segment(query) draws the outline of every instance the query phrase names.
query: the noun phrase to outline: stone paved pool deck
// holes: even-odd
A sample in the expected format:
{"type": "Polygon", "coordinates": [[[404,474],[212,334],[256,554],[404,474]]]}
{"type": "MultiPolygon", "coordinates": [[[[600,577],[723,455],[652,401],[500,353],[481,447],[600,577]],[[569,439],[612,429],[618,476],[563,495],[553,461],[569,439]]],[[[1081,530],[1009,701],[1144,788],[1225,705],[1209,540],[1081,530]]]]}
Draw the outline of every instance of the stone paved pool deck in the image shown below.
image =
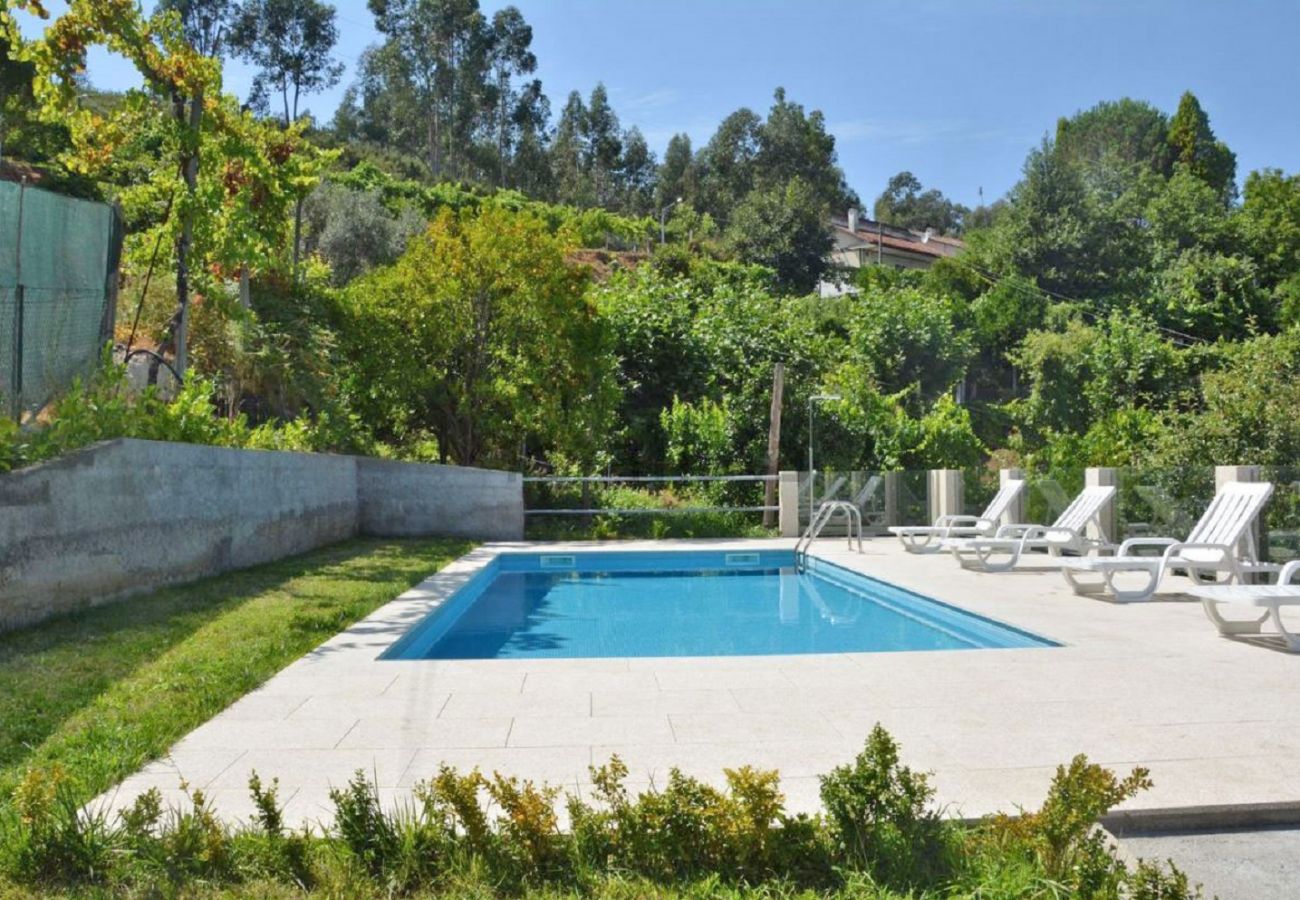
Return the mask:
{"type": "MultiPolygon", "coordinates": [[[[876,721],[900,741],[905,763],[933,772],[939,800],[951,814],[971,817],[1040,803],[1056,766],[1080,752],[1113,768],[1149,767],[1156,787],[1128,804],[1133,809],[1300,801],[1300,659],[1266,644],[1221,639],[1196,602],[1172,592],[1157,602],[1124,606],[1073,596],[1048,557],[1036,558],[1024,570],[995,575],[962,570],[949,555],[907,555],[894,539],[867,540],[863,554],[846,551],[843,540],[820,540],[813,552],[821,557],[1062,643],[1058,648],[747,657],[446,661],[380,661],[376,656],[499,551],[544,548],[561,553],[602,548],[602,544],[485,544],[289,667],[178,742],[167,757],[148,766],[103,799],[120,807],[151,786],[178,802],[180,780],[206,791],[221,814],[236,819],[252,812],[245,785],[251,772],[279,780],[289,822],[317,822],[330,817],[328,791],[360,768],[377,781],[384,802],[397,802],[444,763],[551,782],[578,792],[588,790],[588,765],[617,754],[630,766],[629,785],[663,784],[670,766],[717,783],[724,768],[747,764],[779,769],[790,808],[811,811],[817,807],[817,775],[852,758],[876,721]]],[[[789,548],[792,540],[619,542],[616,549],[789,548]]]]}

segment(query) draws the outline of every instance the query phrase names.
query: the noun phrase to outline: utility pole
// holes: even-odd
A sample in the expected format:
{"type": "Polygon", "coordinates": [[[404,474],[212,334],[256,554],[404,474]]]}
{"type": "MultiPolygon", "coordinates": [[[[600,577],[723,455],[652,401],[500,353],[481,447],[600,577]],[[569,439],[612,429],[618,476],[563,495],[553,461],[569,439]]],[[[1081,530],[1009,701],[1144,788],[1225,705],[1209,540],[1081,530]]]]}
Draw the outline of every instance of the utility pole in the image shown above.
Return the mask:
{"type": "MultiPolygon", "coordinates": [[[[774,364],[774,370],[767,454],[767,475],[774,478],[779,472],[779,453],[783,390],[784,367],[782,361],[774,364]]],[[[770,480],[765,483],[765,506],[771,507],[776,505],[777,484],[775,480],[770,480]]],[[[769,508],[764,512],[763,521],[764,527],[774,527],[777,515],[769,508]]]]}
{"type": "Polygon", "coordinates": [[[683,197],[677,197],[674,201],[661,208],[659,212],[660,240],[661,246],[666,242],[666,216],[668,212],[683,201],[683,197]]]}

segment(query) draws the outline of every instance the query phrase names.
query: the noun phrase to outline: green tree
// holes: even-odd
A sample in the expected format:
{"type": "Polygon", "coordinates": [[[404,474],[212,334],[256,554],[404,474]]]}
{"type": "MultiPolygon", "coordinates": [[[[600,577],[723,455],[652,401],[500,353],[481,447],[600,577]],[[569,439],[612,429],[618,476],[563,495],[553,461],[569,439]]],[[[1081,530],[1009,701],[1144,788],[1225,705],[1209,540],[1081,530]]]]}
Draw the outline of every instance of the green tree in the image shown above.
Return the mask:
{"type": "Polygon", "coordinates": [[[69,136],[65,126],[43,119],[33,86],[38,75],[35,63],[23,58],[23,43],[16,30],[8,34],[0,27],[0,158],[9,157],[36,163],[51,163],[69,146],[69,136]]]}
{"type": "Polygon", "coordinates": [[[938,189],[922,190],[922,184],[911,172],[903,171],[892,177],[881,195],[876,199],[873,210],[877,220],[896,226],[920,231],[929,228],[940,234],[960,234],[968,209],[948,199],[938,189]]]}
{"type": "Polygon", "coordinates": [[[1300,405],[1300,331],[1293,330],[1284,334],[1260,337],[1218,348],[1218,365],[1201,376],[1201,408],[1196,415],[1183,414],[1172,418],[1172,427],[1159,448],[1159,461],[1165,465],[1203,466],[1208,461],[1231,463],[1292,466],[1300,455],[1300,419],[1294,412],[1300,405]]]}
{"type": "MultiPolygon", "coordinates": [[[[312,186],[324,159],[293,127],[284,133],[254,120],[239,108],[234,98],[220,94],[220,63],[191,46],[175,13],[163,11],[147,18],[134,6],[111,0],[73,0],[67,10],[26,53],[38,70],[33,86],[45,120],[64,123],[72,140],[62,159],[67,168],[94,178],[110,174],[128,156],[135,167],[132,181],[117,192],[129,222],[145,219],[149,225],[127,236],[128,265],[170,237],[176,284],[176,310],[163,335],[163,347],[174,354],[179,371],[186,369],[191,295],[195,287],[214,287],[245,263],[264,270],[282,265],[288,205],[298,189],[312,186]],[[98,45],[123,55],[137,68],[146,86],[129,92],[121,103],[102,113],[77,102],[88,51],[98,45]],[[169,203],[175,211],[161,220],[148,218],[149,212],[169,203]]],[[[0,25],[13,25],[7,14],[0,25]]]]}
{"type": "Polygon", "coordinates": [[[1165,114],[1146,102],[1123,98],[1117,101],[1104,101],[1071,117],[1058,120],[1054,144],[1056,154],[1064,161],[1081,169],[1089,183],[1098,189],[1118,192],[1127,188],[1133,179],[1144,173],[1169,175],[1172,162],[1168,141],[1169,119],[1165,114]]]}
{"type": "Polygon", "coordinates": [[[779,285],[790,293],[806,293],[814,290],[827,268],[832,239],[827,224],[828,211],[824,203],[807,183],[796,177],[787,183],[753,190],[734,210],[727,233],[727,243],[739,259],[768,267],[774,272],[779,285]]]}
{"type": "Polygon", "coordinates": [[[1073,321],[1060,331],[1043,330],[1031,332],[1011,355],[1030,388],[1029,396],[1015,405],[1016,416],[1032,433],[1086,433],[1097,420],[1131,407],[1160,409],[1186,387],[1189,368],[1185,356],[1140,313],[1115,312],[1094,326],[1073,321]]]}
{"type": "Polygon", "coordinates": [[[581,95],[576,89],[570,93],[561,111],[550,148],[550,161],[556,192],[556,198],[577,206],[595,206],[596,198],[593,186],[588,178],[586,157],[587,107],[581,95]]]}
{"type": "Polygon", "coordinates": [[[763,121],[757,114],[745,107],[726,116],[707,143],[701,150],[697,160],[700,176],[701,207],[722,225],[726,225],[735,206],[754,189],[757,175],[756,171],[763,121]]]}
{"type": "Polygon", "coordinates": [[[1236,156],[1224,143],[1216,138],[1210,126],[1209,118],[1192,92],[1184,92],[1177,109],[1169,124],[1168,141],[1175,165],[1181,166],[1213,188],[1225,204],[1236,197],[1236,156]]]}
{"type": "Polygon", "coordinates": [[[593,448],[604,442],[614,399],[602,329],[587,301],[587,274],[565,262],[567,246],[535,217],[488,208],[480,212],[441,213],[426,233],[413,240],[396,264],[356,281],[348,292],[349,342],[373,421],[386,423],[382,433],[403,441],[431,431],[444,459],[465,465],[488,463],[516,468],[521,446],[589,462],[593,448]]]}
{"type": "Polygon", "coordinates": [[[422,145],[429,171],[435,179],[462,177],[467,173],[474,128],[483,107],[490,43],[489,26],[476,0],[367,0],[385,44],[362,59],[363,82],[370,82],[362,96],[380,103],[374,114],[392,123],[410,117],[423,126],[422,145]]]}
{"type": "Polygon", "coordinates": [[[1300,272],[1300,175],[1286,175],[1279,169],[1267,169],[1250,173],[1245,182],[1242,205],[1235,217],[1250,257],[1257,267],[1261,285],[1271,289],[1300,272]]]}
{"type": "Polygon", "coordinates": [[[1161,324],[1197,337],[1212,340],[1223,338],[1234,340],[1273,329],[1276,312],[1267,294],[1259,288],[1256,265],[1249,258],[1192,248],[1181,253],[1159,276],[1155,298],[1155,313],[1161,324]]]}
{"type": "Polygon", "coordinates": [[[623,153],[623,137],[618,118],[609,101],[607,91],[603,83],[598,83],[590,94],[583,119],[584,167],[593,190],[597,205],[610,209],[617,208],[618,172],[623,153]]]}
{"type": "Polygon", "coordinates": [[[212,57],[223,57],[237,9],[234,0],[161,0],[157,5],[158,10],[178,13],[185,38],[200,55],[212,57]]]}
{"type": "Polygon", "coordinates": [[[863,291],[853,302],[853,315],[849,325],[849,338],[852,349],[871,371],[875,382],[888,395],[916,388],[923,402],[930,403],[962,379],[973,349],[968,336],[959,326],[954,303],[946,297],[932,295],[910,285],[863,291]]]}
{"type": "Polygon", "coordinates": [[[666,207],[680,199],[687,205],[694,206],[698,191],[698,175],[690,138],[687,134],[679,133],[670,138],[656,176],[654,203],[659,208],[666,207]]]}
{"type": "Polygon", "coordinates": [[[239,10],[230,34],[230,42],[236,53],[257,68],[251,93],[263,106],[272,94],[280,96],[285,125],[297,120],[302,95],[316,93],[334,86],[342,75],[343,65],[331,56],[338,37],[334,8],[317,0],[248,0],[239,10]]]}
{"type": "Polygon", "coordinates": [[[507,184],[507,162],[516,155],[518,145],[544,127],[546,111],[539,81],[533,80],[517,86],[516,79],[525,78],[536,71],[537,59],[531,48],[533,32],[520,11],[514,6],[507,6],[495,12],[492,18],[489,35],[490,46],[488,60],[494,97],[493,109],[495,140],[496,184],[507,184]]]}
{"type": "Polygon", "coordinates": [[[1151,199],[1146,203],[1144,217],[1153,246],[1154,268],[1160,269],[1174,262],[1180,253],[1193,248],[1211,252],[1234,253],[1240,246],[1240,230],[1237,222],[1211,186],[1181,167],[1166,181],[1154,187],[1151,199]]]}
{"type": "Polygon", "coordinates": [[[857,197],[847,186],[837,162],[834,137],[827,132],[823,115],[818,110],[807,114],[801,105],[788,100],[783,89],[777,88],[766,121],[749,109],[741,109],[726,117],[698,156],[700,207],[724,227],[730,224],[733,213],[757,190],[772,191],[798,180],[824,210],[845,209],[858,203],[857,197]]]}
{"type": "Polygon", "coordinates": [[[622,198],[615,206],[622,214],[634,216],[650,214],[653,210],[656,170],[656,160],[639,129],[634,126],[625,133],[622,152],[618,170],[618,179],[622,198]]]}
{"type": "Polygon", "coordinates": [[[683,402],[675,396],[671,406],[660,411],[660,423],[666,437],[666,460],[672,472],[680,474],[726,474],[733,467],[735,458],[734,448],[735,438],[731,424],[731,416],[726,397],[720,404],[705,396],[697,403],[683,402]]]}
{"type": "Polygon", "coordinates": [[[317,254],[329,264],[333,283],[342,286],[376,267],[393,263],[400,257],[410,239],[428,226],[425,218],[409,205],[403,205],[395,215],[385,207],[380,192],[376,190],[360,190],[328,182],[317,187],[304,201],[304,235],[306,252],[317,254]]]}
{"type": "Polygon", "coordinates": [[[1122,302],[1144,293],[1149,283],[1151,245],[1141,226],[1141,199],[1128,192],[1114,197],[1091,191],[1081,171],[1054,153],[1052,144],[1046,140],[1027,157],[1022,178],[1009,193],[1006,206],[988,233],[970,235],[971,260],[998,274],[1017,273],[1034,280],[1042,289],[1082,300],[1122,302]]]}
{"type": "Polygon", "coordinates": [[[798,178],[809,186],[814,196],[828,209],[846,209],[860,201],[848,187],[842,171],[838,166],[834,137],[826,129],[824,116],[818,109],[806,114],[803,106],[787,99],[784,89],[778,87],[775,92],[773,104],[759,133],[759,144],[756,162],[756,177],[759,184],[783,184],[798,178]]]}

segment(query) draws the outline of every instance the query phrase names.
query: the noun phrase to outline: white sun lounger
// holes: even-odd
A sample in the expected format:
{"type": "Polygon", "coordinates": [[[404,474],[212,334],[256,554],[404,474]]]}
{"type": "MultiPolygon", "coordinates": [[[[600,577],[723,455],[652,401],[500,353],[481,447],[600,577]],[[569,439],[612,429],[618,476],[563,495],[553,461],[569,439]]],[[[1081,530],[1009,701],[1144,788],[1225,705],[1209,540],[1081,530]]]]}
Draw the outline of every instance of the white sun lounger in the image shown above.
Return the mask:
{"type": "Polygon", "coordinates": [[[1120,603],[1147,600],[1154,594],[1163,576],[1171,570],[1185,570],[1195,583],[1214,582],[1220,574],[1226,574],[1230,581],[1238,581],[1248,572],[1275,571],[1277,567],[1258,562],[1250,528],[1272,493],[1273,485],[1267,482],[1229,482],[1219,491],[1185,541],[1168,538],[1138,537],[1124,541],[1114,557],[1067,560],[1062,567],[1062,573],[1075,592],[1081,595],[1108,595],[1120,603]],[[1144,574],[1148,577],[1140,586],[1128,588],[1117,587],[1115,577],[1123,572],[1144,574]],[[1144,546],[1162,549],[1160,555],[1137,556],[1131,551],[1144,546]]]}
{"type": "Polygon", "coordinates": [[[1098,521],[1102,509],[1114,496],[1115,486],[1087,486],[1066,508],[1052,525],[1013,524],[1001,526],[992,537],[950,538],[941,541],[941,547],[950,550],[964,568],[980,568],[986,571],[1009,571],[1017,565],[1026,550],[1047,550],[1053,557],[1063,552],[1085,553],[1111,550],[1115,546],[1107,540],[1090,537],[1084,532],[1089,523],[1098,521]],[[997,559],[1005,553],[1006,559],[997,559]]]}
{"type": "Polygon", "coordinates": [[[964,515],[947,515],[939,517],[932,526],[890,526],[888,531],[898,537],[908,552],[923,553],[936,552],[942,549],[942,539],[992,536],[998,527],[998,522],[1020,494],[1024,486],[1024,481],[1012,479],[1005,481],[980,516],[964,515]]]}
{"type": "Polygon", "coordinates": [[[1254,585],[1240,584],[1195,586],[1189,592],[1202,599],[1204,610],[1221,634],[1227,636],[1262,633],[1262,625],[1271,617],[1278,633],[1290,651],[1300,653],[1300,636],[1287,629],[1281,618],[1280,609],[1284,606],[1300,606],[1300,585],[1290,583],[1293,577],[1300,572],[1300,559],[1288,563],[1282,568],[1277,585],[1254,585]],[[1223,618],[1219,609],[1220,605],[1252,610],[1264,610],[1259,619],[1232,620],[1223,618]]]}

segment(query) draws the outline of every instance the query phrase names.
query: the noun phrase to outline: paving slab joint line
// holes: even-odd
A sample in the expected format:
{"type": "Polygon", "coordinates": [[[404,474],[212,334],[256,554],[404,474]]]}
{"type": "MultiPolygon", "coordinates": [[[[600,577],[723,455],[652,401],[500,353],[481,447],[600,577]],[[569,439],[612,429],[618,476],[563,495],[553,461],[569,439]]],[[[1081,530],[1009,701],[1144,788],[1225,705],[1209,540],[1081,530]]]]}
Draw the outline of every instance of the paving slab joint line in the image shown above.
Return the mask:
{"type": "Polygon", "coordinates": [[[1300,801],[1279,801],[1262,803],[1204,805],[1115,811],[1102,818],[1101,825],[1116,838],[1168,832],[1190,832],[1262,827],[1300,825],[1300,801]]]}
{"type": "Polygon", "coordinates": [[[339,747],[349,734],[356,729],[360,722],[360,719],[355,719],[350,726],[336,742],[331,749],[338,749],[339,747]]]}
{"type": "MultiPolygon", "coordinates": [[[[203,788],[206,790],[222,776],[242,759],[247,756],[249,751],[246,748],[230,761],[226,766],[222,768],[203,784],[203,788]]],[[[170,753],[165,758],[174,761],[170,753]]],[[[177,766],[178,773],[182,774],[177,766]]]]}

